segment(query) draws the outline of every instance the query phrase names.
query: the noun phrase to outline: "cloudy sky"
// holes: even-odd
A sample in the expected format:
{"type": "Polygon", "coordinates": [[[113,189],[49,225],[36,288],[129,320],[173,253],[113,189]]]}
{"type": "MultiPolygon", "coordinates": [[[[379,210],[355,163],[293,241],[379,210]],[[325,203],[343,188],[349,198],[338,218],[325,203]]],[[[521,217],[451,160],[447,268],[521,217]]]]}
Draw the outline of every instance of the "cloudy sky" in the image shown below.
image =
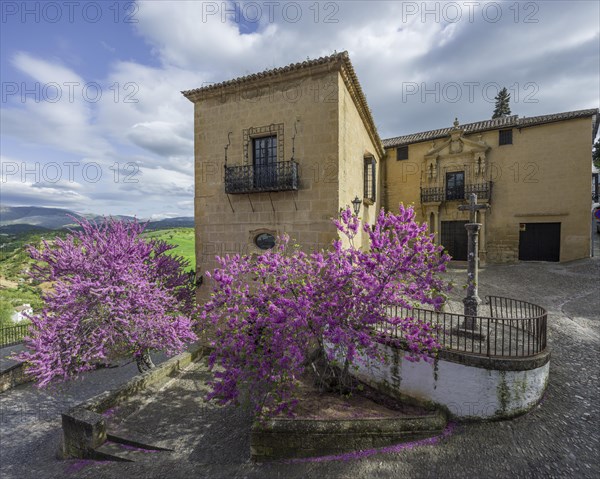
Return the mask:
{"type": "Polygon", "coordinates": [[[382,138],[449,126],[456,116],[463,123],[490,118],[498,86],[506,86],[512,94],[512,113],[527,116],[598,107],[600,103],[600,6],[596,1],[490,2],[279,1],[263,2],[189,1],[115,2],[2,2],[0,62],[2,89],[0,150],[2,166],[1,205],[59,206],[82,212],[135,215],[142,217],[189,216],[193,211],[193,106],[179,91],[347,49],[358,75],[382,138]]]}

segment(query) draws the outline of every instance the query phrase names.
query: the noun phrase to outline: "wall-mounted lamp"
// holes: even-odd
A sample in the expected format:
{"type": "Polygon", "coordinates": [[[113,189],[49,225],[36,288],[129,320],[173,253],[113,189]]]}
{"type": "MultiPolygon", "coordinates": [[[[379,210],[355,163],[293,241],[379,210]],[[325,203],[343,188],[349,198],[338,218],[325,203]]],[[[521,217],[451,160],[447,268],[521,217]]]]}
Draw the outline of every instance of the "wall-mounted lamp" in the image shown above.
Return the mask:
{"type": "Polygon", "coordinates": [[[358,216],[360,209],[360,208],[362,201],[356,196],[354,200],[352,200],[353,209],[356,216],[358,216]]]}

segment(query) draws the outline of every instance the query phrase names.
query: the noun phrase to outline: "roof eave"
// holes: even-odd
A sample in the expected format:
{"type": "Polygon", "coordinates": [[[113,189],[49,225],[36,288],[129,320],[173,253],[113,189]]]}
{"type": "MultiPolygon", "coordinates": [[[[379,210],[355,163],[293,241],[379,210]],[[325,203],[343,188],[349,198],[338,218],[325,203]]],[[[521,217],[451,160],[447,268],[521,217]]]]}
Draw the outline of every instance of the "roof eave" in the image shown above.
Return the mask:
{"type": "Polygon", "coordinates": [[[235,90],[237,92],[249,89],[264,83],[265,79],[275,82],[280,82],[295,78],[302,74],[312,74],[330,71],[338,71],[342,77],[346,86],[349,91],[365,127],[381,158],[385,155],[383,143],[379,135],[362,89],[347,52],[343,51],[329,56],[288,65],[284,67],[276,68],[211,85],[181,92],[183,96],[193,103],[216,96],[224,96],[235,90]]]}
{"type": "MultiPolygon", "coordinates": [[[[566,121],[590,117],[592,117],[592,126],[593,140],[597,134],[599,126],[598,120],[600,115],[598,109],[587,109],[540,116],[540,120],[529,123],[519,124],[523,121],[531,120],[531,118],[519,118],[514,122],[482,128],[477,128],[470,131],[466,131],[464,135],[469,135],[508,128],[516,128],[520,129],[543,125],[562,121],[566,121]],[[573,114],[572,116],[562,117],[555,117],[555,115],[568,115],[573,114]]],[[[444,132],[426,138],[414,140],[400,140],[401,136],[384,140],[384,145],[387,141],[386,149],[432,141],[449,136],[448,128],[444,132]],[[397,137],[399,141],[392,141],[397,137]]],[[[428,131],[423,132],[419,132],[403,136],[405,137],[428,133],[428,131]]],[[[437,130],[429,130],[433,132],[437,130]]],[[[463,128],[467,125],[462,125],[463,128]]]]}

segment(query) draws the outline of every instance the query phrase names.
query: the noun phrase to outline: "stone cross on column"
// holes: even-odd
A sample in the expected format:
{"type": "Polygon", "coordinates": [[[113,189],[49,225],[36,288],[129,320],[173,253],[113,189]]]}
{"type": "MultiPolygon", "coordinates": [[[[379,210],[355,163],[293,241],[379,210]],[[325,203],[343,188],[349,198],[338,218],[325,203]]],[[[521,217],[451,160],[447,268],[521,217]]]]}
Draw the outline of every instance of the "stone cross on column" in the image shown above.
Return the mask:
{"type": "Polygon", "coordinates": [[[464,308],[465,321],[461,328],[470,331],[474,331],[477,326],[478,307],[482,300],[478,296],[478,266],[479,262],[478,249],[478,237],[481,224],[477,222],[477,211],[490,208],[489,204],[477,204],[477,194],[471,193],[469,204],[465,205],[458,205],[460,211],[470,211],[470,222],[465,225],[468,236],[468,272],[467,295],[463,300],[464,308]]]}
{"type": "Polygon", "coordinates": [[[461,211],[470,211],[470,224],[477,224],[477,212],[480,210],[489,209],[491,205],[487,204],[477,204],[477,196],[475,193],[471,193],[469,197],[469,204],[465,205],[459,205],[458,208],[461,211]]]}

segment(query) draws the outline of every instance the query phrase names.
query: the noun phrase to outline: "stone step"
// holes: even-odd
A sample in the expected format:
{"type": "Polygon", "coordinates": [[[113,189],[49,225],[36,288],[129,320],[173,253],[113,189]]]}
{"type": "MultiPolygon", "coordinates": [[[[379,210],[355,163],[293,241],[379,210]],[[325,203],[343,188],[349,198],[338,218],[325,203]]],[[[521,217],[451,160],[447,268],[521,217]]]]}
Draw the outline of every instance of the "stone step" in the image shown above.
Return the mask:
{"type": "Polygon", "coordinates": [[[413,442],[442,435],[447,425],[446,417],[440,410],[427,415],[377,419],[315,420],[310,419],[302,420],[277,418],[261,423],[255,423],[252,428],[251,445],[251,458],[258,462],[274,460],[318,457],[369,450],[413,442]]]}
{"type": "Polygon", "coordinates": [[[143,462],[148,460],[150,455],[154,457],[158,453],[162,456],[172,451],[168,449],[150,445],[111,434],[107,434],[107,441],[95,450],[98,459],[127,462],[143,462]]]}

